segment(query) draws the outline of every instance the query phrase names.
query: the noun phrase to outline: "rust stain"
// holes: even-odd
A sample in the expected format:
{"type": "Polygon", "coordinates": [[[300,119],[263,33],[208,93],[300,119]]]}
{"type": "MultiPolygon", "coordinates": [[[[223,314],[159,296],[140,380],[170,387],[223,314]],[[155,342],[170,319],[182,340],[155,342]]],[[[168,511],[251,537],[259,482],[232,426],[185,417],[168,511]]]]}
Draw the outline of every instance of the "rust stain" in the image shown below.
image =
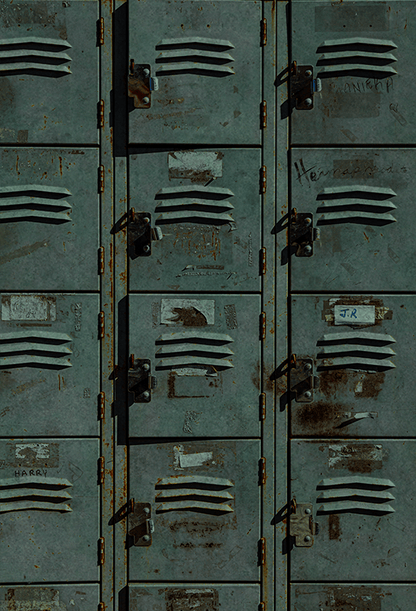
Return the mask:
{"type": "Polygon", "coordinates": [[[340,516],[336,514],[330,514],[329,517],[328,527],[329,529],[329,539],[332,540],[339,540],[342,533],[342,531],[340,527],[340,516]]]}
{"type": "Polygon", "coordinates": [[[0,265],[3,265],[17,258],[20,258],[31,254],[37,250],[43,247],[48,247],[48,243],[45,239],[44,241],[40,241],[20,248],[4,256],[0,257],[0,265]]]}
{"type": "Polygon", "coordinates": [[[13,390],[11,390],[12,394],[14,395],[19,394],[41,383],[46,382],[45,378],[41,379],[36,379],[28,382],[17,387],[13,390]]]}
{"type": "Polygon", "coordinates": [[[327,370],[329,371],[320,372],[319,379],[319,389],[327,398],[331,398],[339,391],[346,387],[349,381],[349,376],[347,371],[340,369],[327,370]]]}
{"type": "Polygon", "coordinates": [[[200,311],[193,307],[183,307],[181,308],[173,308],[172,311],[176,317],[170,320],[176,323],[181,323],[185,326],[201,327],[207,325],[207,320],[205,316],[200,311]]]}
{"type": "Polygon", "coordinates": [[[63,170],[62,157],[59,156],[59,168],[60,174],[62,177],[63,173],[63,170]]]}
{"type": "Polygon", "coordinates": [[[362,382],[362,392],[357,396],[365,398],[377,398],[381,390],[384,383],[385,376],[385,372],[377,372],[373,373],[366,373],[364,378],[362,382]]]}
{"type": "Polygon", "coordinates": [[[169,374],[167,383],[168,387],[168,395],[167,393],[168,398],[174,398],[175,396],[175,376],[176,376],[175,372],[170,372],[169,374]]]}
{"type": "Polygon", "coordinates": [[[363,232],[365,238],[369,243],[369,238],[365,232],[363,232]]]}

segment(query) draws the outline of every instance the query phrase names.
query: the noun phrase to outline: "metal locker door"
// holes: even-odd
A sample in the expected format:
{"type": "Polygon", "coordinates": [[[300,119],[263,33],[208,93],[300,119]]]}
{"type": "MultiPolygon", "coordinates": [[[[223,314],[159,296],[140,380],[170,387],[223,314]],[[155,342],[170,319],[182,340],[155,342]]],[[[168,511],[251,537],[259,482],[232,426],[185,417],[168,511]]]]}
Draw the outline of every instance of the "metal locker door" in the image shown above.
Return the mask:
{"type": "Polygon", "coordinates": [[[413,125],[413,101],[416,95],[416,85],[407,78],[406,66],[411,65],[413,61],[414,24],[411,15],[415,5],[412,1],[394,2],[357,2],[350,0],[340,3],[327,3],[296,0],[292,3],[292,61],[296,62],[296,68],[292,65],[292,144],[360,144],[377,143],[391,145],[415,142],[416,135],[413,125]]]}
{"type": "Polygon", "coordinates": [[[83,609],[85,606],[92,605],[98,606],[99,596],[99,589],[97,585],[83,585],[80,587],[74,585],[52,584],[46,586],[24,586],[20,585],[8,586],[0,586],[0,610],[7,611],[12,608],[18,611],[30,610],[49,611],[54,608],[57,611],[66,611],[72,607],[76,609],[83,609]]]}
{"type": "Polygon", "coordinates": [[[205,587],[199,585],[177,586],[162,583],[157,585],[151,584],[144,584],[144,586],[130,586],[129,591],[129,608],[133,611],[152,611],[156,608],[162,609],[164,607],[173,611],[181,610],[186,611],[219,611],[220,606],[235,611],[249,605],[256,606],[259,599],[259,587],[255,585],[239,585],[209,584],[205,587]]]}
{"type": "Polygon", "coordinates": [[[412,608],[416,602],[416,590],[414,585],[372,584],[363,585],[359,583],[350,585],[338,584],[317,584],[311,585],[296,584],[291,587],[292,599],[291,611],[303,611],[308,608],[316,609],[333,607],[343,609],[355,609],[359,611],[380,611],[389,607],[399,609],[404,607],[412,608]]]}
{"type": "Polygon", "coordinates": [[[232,1],[213,2],[208,0],[193,1],[135,0],[129,3],[129,51],[130,62],[129,85],[129,143],[177,143],[181,142],[204,144],[260,144],[261,64],[261,48],[260,44],[262,7],[260,2],[244,1],[236,3],[232,1]]]}
{"type": "Polygon", "coordinates": [[[98,143],[97,114],[98,80],[97,25],[99,2],[75,0],[68,2],[29,0],[13,3],[2,0],[0,7],[0,76],[1,91],[0,102],[2,121],[0,140],[9,143],[66,143],[98,143]]]}

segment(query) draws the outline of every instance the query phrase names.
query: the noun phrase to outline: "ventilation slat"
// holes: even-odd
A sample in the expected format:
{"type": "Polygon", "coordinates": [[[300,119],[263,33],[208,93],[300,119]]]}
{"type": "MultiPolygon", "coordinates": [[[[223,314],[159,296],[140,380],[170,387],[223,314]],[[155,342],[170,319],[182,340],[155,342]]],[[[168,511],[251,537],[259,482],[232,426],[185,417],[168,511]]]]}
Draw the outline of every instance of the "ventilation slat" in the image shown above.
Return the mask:
{"type": "Polygon", "coordinates": [[[372,214],[368,212],[360,211],[341,211],[337,212],[328,212],[319,217],[318,224],[335,222],[338,221],[349,222],[358,221],[364,224],[387,224],[396,222],[396,219],[390,214],[382,213],[376,214],[372,214]]]}
{"type": "Polygon", "coordinates": [[[195,475],[181,475],[179,476],[173,476],[165,478],[159,478],[156,483],[157,486],[176,486],[185,484],[198,486],[199,485],[209,485],[221,488],[233,487],[234,483],[230,479],[216,477],[195,475]]]}
{"type": "Polygon", "coordinates": [[[185,500],[183,501],[179,501],[157,505],[156,512],[163,512],[183,510],[193,511],[201,511],[208,512],[213,514],[234,512],[233,510],[229,505],[223,504],[189,500],[185,500]]]}
{"type": "Polygon", "coordinates": [[[324,359],[319,365],[320,369],[326,368],[327,369],[352,368],[374,370],[378,371],[383,370],[392,369],[396,367],[393,362],[389,361],[390,360],[365,358],[350,356],[352,357],[334,357],[330,359],[324,359]]]}
{"type": "Polygon", "coordinates": [[[156,200],[158,197],[162,198],[166,198],[178,196],[181,197],[201,197],[207,199],[223,199],[229,197],[233,197],[234,193],[230,189],[217,187],[189,186],[182,186],[178,187],[173,187],[163,188],[158,191],[156,195],[156,200]]]}
{"type": "Polygon", "coordinates": [[[397,208],[391,201],[379,201],[367,199],[360,199],[356,198],[352,199],[346,198],[344,199],[328,199],[328,201],[319,201],[318,213],[322,209],[333,208],[337,209],[344,208],[350,209],[354,207],[362,208],[366,207],[370,209],[372,213],[377,213],[377,209],[386,210],[393,210],[397,208]]]}
{"type": "Polygon", "coordinates": [[[29,221],[38,220],[47,220],[63,222],[71,221],[71,219],[68,212],[59,212],[35,210],[0,210],[0,221],[10,221],[25,220],[29,221]]]}
{"type": "Polygon", "coordinates": [[[156,223],[173,223],[197,220],[212,224],[234,223],[234,218],[230,215],[225,213],[221,213],[197,211],[183,211],[167,212],[162,214],[157,218],[156,223]]]}
{"type": "Polygon", "coordinates": [[[5,513],[14,511],[35,510],[52,511],[67,512],[71,512],[72,510],[68,505],[60,503],[49,503],[33,501],[18,501],[11,503],[0,503],[0,513],[5,513]]]}
{"type": "Polygon", "coordinates": [[[396,354],[392,349],[386,346],[367,346],[351,344],[344,345],[337,345],[323,346],[318,354],[318,358],[322,358],[321,355],[333,355],[342,353],[359,354],[367,353],[372,354],[380,355],[381,358],[392,356],[396,354]]]}
{"type": "Polygon", "coordinates": [[[65,346],[61,346],[48,344],[42,344],[30,342],[20,342],[16,343],[5,343],[7,344],[0,343],[0,354],[11,353],[21,353],[44,352],[66,355],[72,354],[72,350],[65,346]]]}
{"type": "Polygon", "coordinates": [[[370,61],[368,63],[372,65],[370,60],[386,60],[392,62],[397,61],[397,58],[391,53],[377,53],[362,51],[353,50],[349,51],[341,51],[335,52],[325,53],[318,59],[318,64],[335,60],[346,59],[344,60],[359,58],[367,59],[370,61]]]}
{"type": "Polygon", "coordinates": [[[394,513],[395,511],[390,505],[386,504],[367,503],[355,501],[341,501],[334,503],[330,503],[320,506],[318,510],[318,514],[352,512],[356,511],[364,513],[379,514],[383,514],[394,513]]]}
{"type": "Polygon", "coordinates": [[[18,478],[10,478],[0,479],[0,489],[6,487],[12,487],[14,488],[25,487],[29,485],[42,487],[46,489],[50,488],[61,487],[72,487],[73,485],[69,480],[62,478],[47,477],[35,476],[23,476],[18,478]]]}
{"type": "Polygon", "coordinates": [[[365,503],[367,498],[383,501],[388,501],[395,500],[395,497],[390,492],[384,491],[365,490],[341,488],[333,490],[329,489],[321,492],[317,500],[322,502],[326,500],[335,499],[346,499],[350,498],[354,501],[354,497],[362,497],[365,503]]]}
{"type": "Polygon", "coordinates": [[[192,356],[177,356],[179,357],[161,359],[157,364],[156,369],[169,369],[183,367],[192,367],[196,366],[205,367],[212,367],[217,370],[233,368],[234,366],[229,360],[213,358],[208,356],[204,357],[192,356]]]}
{"type": "Polygon", "coordinates": [[[14,197],[0,197],[0,215],[2,208],[15,208],[22,207],[26,207],[33,211],[33,206],[40,208],[52,208],[72,210],[72,206],[67,201],[58,199],[34,197],[28,196],[18,196],[14,197]]]}
{"type": "Polygon", "coordinates": [[[163,200],[157,204],[156,208],[156,212],[163,211],[169,211],[170,208],[183,207],[196,207],[202,210],[206,209],[215,208],[230,210],[234,209],[234,207],[230,202],[226,201],[218,200],[213,200],[196,198],[190,199],[181,199],[163,200]]]}
{"type": "Polygon", "coordinates": [[[156,355],[160,357],[163,356],[168,356],[174,354],[183,354],[196,353],[198,356],[203,355],[215,355],[230,356],[234,354],[232,350],[226,346],[204,346],[200,344],[177,344],[169,345],[169,344],[163,346],[157,350],[156,355]]]}
{"type": "Polygon", "coordinates": [[[361,64],[337,64],[332,66],[320,66],[318,74],[319,76],[323,74],[329,74],[342,75],[343,73],[360,72],[364,75],[371,75],[376,74],[381,76],[394,75],[398,72],[391,66],[381,66],[361,64]]]}
{"type": "Polygon", "coordinates": [[[228,53],[215,52],[195,49],[175,49],[177,50],[165,51],[160,53],[157,57],[156,62],[168,62],[177,60],[179,58],[183,58],[190,61],[199,62],[202,60],[219,60],[223,62],[229,62],[234,61],[234,58],[228,53]]]}
{"type": "Polygon", "coordinates": [[[159,335],[156,341],[157,343],[162,342],[194,342],[209,343],[213,342],[226,343],[230,343],[234,342],[233,338],[227,334],[211,332],[201,331],[194,329],[193,330],[178,332],[166,333],[159,335]]]}
{"type": "Polygon", "coordinates": [[[67,360],[34,355],[19,355],[15,356],[0,358],[0,369],[6,369],[10,367],[33,366],[43,366],[57,368],[72,367],[72,364],[67,360]]]}
{"type": "Polygon", "coordinates": [[[156,46],[157,49],[168,47],[175,47],[184,48],[191,45],[207,47],[221,47],[224,49],[230,49],[235,48],[233,44],[230,41],[222,39],[217,39],[205,37],[193,36],[188,37],[162,39],[156,46]]]}
{"type": "Polygon", "coordinates": [[[0,334],[0,342],[13,342],[33,340],[37,342],[41,341],[53,343],[61,343],[72,342],[73,340],[70,336],[64,333],[60,333],[31,329],[33,330],[26,330],[0,334]]]}
{"type": "Polygon", "coordinates": [[[18,63],[0,64],[0,72],[18,72],[24,70],[37,70],[47,72],[58,72],[66,74],[71,74],[71,71],[68,66],[39,63],[19,62],[18,63]]]}
{"type": "Polygon", "coordinates": [[[344,46],[354,46],[358,45],[383,47],[391,49],[398,49],[397,45],[392,41],[383,39],[376,39],[364,37],[354,37],[350,38],[340,38],[332,40],[326,40],[319,45],[319,48],[329,47],[344,46]]]}
{"type": "Polygon", "coordinates": [[[178,62],[178,63],[162,65],[157,67],[156,72],[158,75],[167,73],[171,74],[190,73],[201,73],[199,72],[213,73],[218,76],[224,76],[230,74],[235,74],[234,70],[227,66],[220,65],[185,62],[178,62]]]}
{"type": "Polygon", "coordinates": [[[341,486],[359,486],[368,487],[376,489],[381,488],[394,488],[395,484],[391,480],[382,478],[363,476],[358,475],[354,476],[347,476],[335,478],[327,478],[320,481],[318,485],[319,488],[325,488],[341,486]]]}
{"type": "Polygon", "coordinates": [[[156,493],[156,499],[157,501],[170,498],[171,497],[196,497],[194,496],[203,497],[207,497],[215,499],[219,499],[232,500],[234,496],[227,491],[189,489],[183,488],[181,489],[171,489],[161,490],[156,493]]]}
{"type": "Polygon", "coordinates": [[[37,50],[23,49],[10,50],[5,51],[0,49],[0,60],[4,59],[24,57],[25,58],[40,58],[57,59],[67,61],[71,61],[71,57],[65,53],[59,52],[54,52],[37,50]]]}
{"type": "Polygon", "coordinates": [[[371,195],[378,199],[384,199],[396,196],[397,194],[391,188],[378,187],[374,187],[366,185],[350,185],[346,186],[334,187],[334,186],[323,188],[318,197],[323,199],[345,194],[350,197],[357,197],[361,196],[365,198],[371,195]]]}
{"type": "Polygon", "coordinates": [[[356,343],[361,343],[369,342],[384,345],[390,343],[396,343],[396,341],[391,335],[360,331],[349,331],[351,332],[346,332],[326,334],[318,340],[318,345],[324,343],[347,343],[351,342],[356,343]]]}
{"type": "Polygon", "coordinates": [[[7,499],[23,499],[29,497],[42,497],[47,501],[48,499],[53,500],[67,500],[72,498],[68,492],[64,490],[44,490],[37,488],[18,488],[14,489],[0,489],[0,501],[7,499]]]}
{"type": "Polygon", "coordinates": [[[33,45],[48,46],[66,48],[72,48],[72,45],[65,40],[61,39],[57,39],[45,38],[33,36],[28,37],[16,38],[9,39],[5,38],[0,39],[0,46],[18,46],[33,45]]]}

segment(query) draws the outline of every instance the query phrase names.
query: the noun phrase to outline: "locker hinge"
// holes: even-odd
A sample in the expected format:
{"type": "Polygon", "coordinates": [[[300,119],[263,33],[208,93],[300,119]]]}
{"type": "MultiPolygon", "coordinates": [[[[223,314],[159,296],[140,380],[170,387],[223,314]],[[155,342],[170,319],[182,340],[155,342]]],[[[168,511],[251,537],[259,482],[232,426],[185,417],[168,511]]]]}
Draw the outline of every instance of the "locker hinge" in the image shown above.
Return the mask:
{"type": "Polygon", "coordinates": [[[98,25],[98,37],[99,45],[104,45],[104,18],[101,17],[99,20],[98,25]]]}
{"type": "Polygon", "coordinates": [[[100,420],[104,419],[105,407],[105,394],[103,391],[99,393],[99,416],[100,420]]]}
{"type": "Polygon", "coordinates": [[[99,565],[103,565],[105,560],[105,540],[102,536],[98,541],[98,559],[99,565]]]}
{"type": "Polygon", "coordinates": [[[99,250],[99,273],[101,276],[104,272],[104,247],[100,247],[99,250]]]}
{"type": "Polygon", "coordinates": [[[101,601],[98,605],[98,611],[105,611],[105,604],[102,602],[101,601]]]}
{"type": "Polygon", "coordinates": [[[263,194],[266,193],[267,185],[267,168],[264,164],[261,169],[261,191],[263,194]]]}
{"type": "Polygon", "coordinates": [[[260,316],[260,338],[264,340],[266,336],[266,313],[264,312],[262,312],[260,316]]]}
{"type": "Polygon", "coordinates": [[[105,317],[104,312],[100,312],[99,315],[99,335],[100,339],[103,339],[104,338],[105,330],[105,317]]]}
{"type": "Polygon", "coordinates": [[[266,540],[264,537],[259,540],[259,564],[262,566],[266,565],[265,564],[266,558],[266,540]]]}
{"type": "Polygon", "coordinates": [[[100,457],[98,461],[98,467],[99,475],[98,480],[99,478],[99,483],[102,484],[104,483],[105,475],[105,461],[104,457],[100,457]]]}
{"type": "Polygon", "coordinates": [[[98,105],[98,122],[100,128],[104,127],[104,100],[100,100],[100,101],[98,105]]]}
{"type": "Polygon", "coordinates": [[[260,485],[264,485],[266,482],[266,458],[262,457],[261,456],[259,463],[259,467],[260,471],[259,473],[260,485]]]}
{"type": "Polygon", "coordinates": [[[261,105],[262,117],[262,127],[265,128],[267,127],[267,102],[264,100],[261,105]]]}
{"type": "Polygon", "coordinates": [[[265,602],[261,602],[259,605],[259,611],[264,611],[266,610],[266,606],[265,602]]]}
{"type": "Polygon", "coordinates": [[[262,46],[265,46],[267,43],[267,19],[263,18],[261,22],[261,40],[262,46]]]}
{"type": "Polygon", "coordinates": [[[261,253],[260,255],[261,259],[260,262],[260,271],[261,275],[265,275],[266,273],[266,249],[267,248],[263,247],[260,252],[261,253]]]}
{"type": "Polygon", "coordinates": [[[260,420],[264,421],[266,417],[266,393],[261,393],[260,396],[260,420]]]}
{"type": "Polygon", "coordinates": [[[102,193],[104,192],[104,166],[102,165],[100,166],[99,167],[99,173],[98,177],[99,187],[99,192],[102,193]]]}

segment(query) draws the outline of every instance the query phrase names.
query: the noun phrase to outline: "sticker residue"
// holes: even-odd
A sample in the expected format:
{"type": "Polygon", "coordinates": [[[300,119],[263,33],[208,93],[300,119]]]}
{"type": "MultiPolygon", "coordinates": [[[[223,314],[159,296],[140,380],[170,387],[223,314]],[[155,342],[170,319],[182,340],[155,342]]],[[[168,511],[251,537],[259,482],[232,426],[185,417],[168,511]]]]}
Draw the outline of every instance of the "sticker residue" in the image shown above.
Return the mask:
{"type": "Polygon", "coordinates": [[[4,295],[2,298],[2,303],[1,316],[2,320],[19,321],[27,320],[38,321],[56,320],[56,298],[42,295],[4,295]]]}

